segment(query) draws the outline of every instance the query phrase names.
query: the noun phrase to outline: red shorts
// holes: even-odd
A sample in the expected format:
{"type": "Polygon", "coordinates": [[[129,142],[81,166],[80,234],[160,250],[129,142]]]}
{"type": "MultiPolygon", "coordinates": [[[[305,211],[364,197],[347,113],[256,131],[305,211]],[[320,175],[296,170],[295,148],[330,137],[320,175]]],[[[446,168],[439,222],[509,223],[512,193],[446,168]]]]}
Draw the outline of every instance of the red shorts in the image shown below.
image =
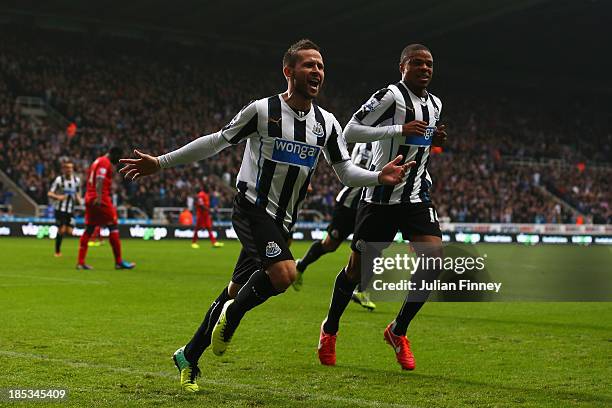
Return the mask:
{"type": "Polygon", "coordinates": [[[210,215],[211,214],[203,214],[201,215],[197,215],[196,220],[196,224],[198,228],[212,228],[212,219],[210,215]]]}
{"type": "Polygon", "coordinates": [[[99,205],[94,205],[92,200],[86,203],[85,210],[85,225],[91,225],[104,226],[108,225],[117,224],[118,220],[116,209],[110,202],[104,201],[99,205]]]}

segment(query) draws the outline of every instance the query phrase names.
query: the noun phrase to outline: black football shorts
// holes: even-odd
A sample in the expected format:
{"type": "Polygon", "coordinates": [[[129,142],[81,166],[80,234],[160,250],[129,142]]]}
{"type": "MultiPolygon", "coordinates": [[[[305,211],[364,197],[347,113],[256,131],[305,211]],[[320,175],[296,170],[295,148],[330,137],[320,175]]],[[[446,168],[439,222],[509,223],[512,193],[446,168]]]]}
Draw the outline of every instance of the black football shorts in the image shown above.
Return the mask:
{"type": "Polygon", "coordinates": [[[245,284],[252,274],[259,269],[264,269],[273,264],[281,261],[294,259],[288,245],[289,233],[267,213],[265,209],[252,203],[239,193],[234,200],[232,222],[235,231],[243,247],[240,254],[233,273],[232,282],[239,284],[245,284]]]}
{"type": "Polygon", "coordinates": [[[71,213],[66,212],[62,211],[56,211],[55,215],[56,221],[56,225],[59,227],[64,226],[73,227],[75,226],[75,222],[73,214],[71,213]]]}
{"type": "Polygon", "coordinates": [[[348,236],[354,232],[357,210],[337,203],[333,212],[332,219],[327,229],[328,234],[336,241],[344,241],[348,236]]]}
{"type": "Polygon", "coordinates": [[[392,242],[398,230],[402,233],[403,238],[410,240],[412,236],[421,235],[442,236],[435,208],[432,203],[405,203],[386,205],[367,203],[363,202],[358,209],[355,230],[351,246],[354,251],[361,252],[361,242],[392,242]]]}

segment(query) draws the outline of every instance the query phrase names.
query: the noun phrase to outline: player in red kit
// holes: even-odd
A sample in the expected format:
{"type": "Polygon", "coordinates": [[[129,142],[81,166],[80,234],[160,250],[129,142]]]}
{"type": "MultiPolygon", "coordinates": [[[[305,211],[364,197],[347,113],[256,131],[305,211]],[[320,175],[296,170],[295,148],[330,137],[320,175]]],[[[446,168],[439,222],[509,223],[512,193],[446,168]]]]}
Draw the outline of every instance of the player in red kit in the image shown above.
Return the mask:
{"type": "Polygon", "coordinates": [[[97,158],[89,168],[86,186],[85,204],[86,208],[85,213],[85,219],[86,229],[80,240],[77,269],[81,269],[88,270],[93,268],[85,263],[85,259],[88,247],[88,243],[96,227],[107,226],[109,230],[109,241],[111,245],[115,259],[115,269],[130,269],[134,268],[135,264],[123,260],[121,253],[121,246],[118,229],[118,222],[116,208],[112,205],[111,194],[112,176],[113,172],[112,165],[117,164],[121,155],[121,150],[117,147],[112,147],[107,154],[97,158]]]}
{"type": "Polygon", "coordinates": [[[208,189],[206,186],[202,186],[202,190],[197,194],[195,202],[196,212],[196,224],[192,240],[192,248],[198,249],[199,245],[197,244],[198,236],[198,229],[205,229],[208,231],[210,239],[214,248],[222,247],[224,244],[216,241],[212,228],[212,218],[210,212],[210,197],[208,193],[208,189]]]}

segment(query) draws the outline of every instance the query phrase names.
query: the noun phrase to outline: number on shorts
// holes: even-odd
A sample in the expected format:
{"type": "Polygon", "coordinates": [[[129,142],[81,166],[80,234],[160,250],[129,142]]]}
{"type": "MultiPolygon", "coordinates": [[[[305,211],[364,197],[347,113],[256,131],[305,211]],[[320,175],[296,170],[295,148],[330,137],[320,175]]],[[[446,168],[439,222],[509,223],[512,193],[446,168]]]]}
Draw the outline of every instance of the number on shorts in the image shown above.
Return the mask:
{"type": "Polygon", "coordinates": [[[429,208],[430,218],[430,222],[433,223],[440,221],[438,219],[437,213],[433,208],[429,208]]]}

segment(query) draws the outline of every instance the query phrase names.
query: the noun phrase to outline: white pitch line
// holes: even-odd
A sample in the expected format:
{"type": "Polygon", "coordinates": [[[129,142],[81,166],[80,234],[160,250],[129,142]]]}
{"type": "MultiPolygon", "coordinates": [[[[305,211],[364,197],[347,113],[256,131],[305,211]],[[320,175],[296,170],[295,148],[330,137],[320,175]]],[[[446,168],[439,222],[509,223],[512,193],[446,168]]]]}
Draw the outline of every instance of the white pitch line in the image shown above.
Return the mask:
{"type": "MultiPolygon", "coordinates": [[[[16,358],[28,358],[48,361],[62,364],[78,368],[86,368],[99,369],[134,375],[135,373],[144,376],[152,376],[162,378],[176,379],[178,374],[171,374],[167,372],[151,372],[128,368],[101,364],[94,364],[85,362],[54,358],[43,355],[0,350],[0,355],[16,358]]],[[[397,404],[358,398],[343,397],[330,395],[325,395],[311,394],[304,397],[309,399],[332,403],[335,402],[345,403],[355,406],[405,408],[409,408],[409,406],[404,404],[397,404]]],[[[200,378],[199,381],[207,384],[226,387],[244,391],[252,391],[260,387],[259,385],[247,384],[231,381],[227,382],[223,381],[200,378]]],[[[288,395],[285,393],[270,389],[264,389],[268,393],[283,397],[288,395]]]]}
{"type": "Polygon", "coordinates": [[[26,278],[38,280],[47,280],[63,282],[79,283],[94,284],[108,284],[110,281],[90,280],[81,279],[52,277],[40,276],[25,275],[7,274],[0,274],[0,277],[15,278],[26,278]]]}

